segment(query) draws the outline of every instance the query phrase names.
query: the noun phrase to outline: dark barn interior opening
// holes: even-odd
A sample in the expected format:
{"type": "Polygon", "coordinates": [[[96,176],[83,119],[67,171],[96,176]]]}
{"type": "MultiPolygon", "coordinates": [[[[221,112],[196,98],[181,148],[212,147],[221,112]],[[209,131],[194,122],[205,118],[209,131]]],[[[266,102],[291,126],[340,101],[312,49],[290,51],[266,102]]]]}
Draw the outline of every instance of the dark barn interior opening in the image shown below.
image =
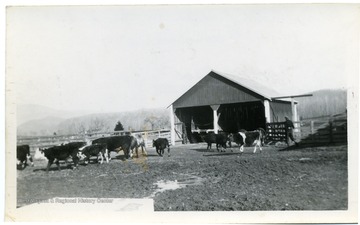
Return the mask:
{"type": "Polygon", "coordinates": [[[228,132],[232,133],[237,132],[242,129],[248,130],[249,131],[254,130],[258,128],[265,128],[266,119],[265,118],[265,109],[263,104],[260,100],[255,102],[250,102],[231,104],[225,104],[220,106],[219,111],[220,115],[219,120],[219,125],[224,132],[228,132]]]}
{"type": "MultiPolygon", "coordinates": [[[[254,130],[260,127],[265,129],[266,120],[264,114],[265,109],[263,103],[259,100],[254,102],[249,102],[220,105],[218,112],[219,118],[218,123],[223,132],[232,133],[240,131],[242,129],[249,130],[254,130]]],[[[214,129],[213,120],[213,109],[209,106],[199,106],[195,107],[177,108],[175,114],[184,125],[186,130],[187,137],[190,143],[197,143],[203,141],[200,134],[204,134],[209,129],[214,129]],[[202,130],[200,133],[195,130],[202,130]]]]}

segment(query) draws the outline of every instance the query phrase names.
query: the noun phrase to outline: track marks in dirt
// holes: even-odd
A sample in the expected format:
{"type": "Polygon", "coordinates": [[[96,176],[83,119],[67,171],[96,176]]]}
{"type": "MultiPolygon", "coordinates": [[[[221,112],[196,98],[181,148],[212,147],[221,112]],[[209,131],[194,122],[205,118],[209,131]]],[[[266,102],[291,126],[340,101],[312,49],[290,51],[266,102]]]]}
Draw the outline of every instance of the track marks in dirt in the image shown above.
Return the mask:
{"type": "MultiPolygon", "coordinates": [[[[347,160],[346,147],[334,147],[315,149],[308,148],[296,151],[281,151],[268,147],[261,153],[246,152],[242,154],[234,154],[229,151],[221,153],[204,151],[207,145],[192,145],[172,148],[171,157],[150,157],[125,161],[114,159],[108,164],[80,166],[77,170],[66,169],[59,171],[55,168],[47,174],[43,170],[46,166],[46,161],[37,161],[37,165],[18,172],[18,200],[37,196],[42,198],[63,197],[143,198],[153,196],[155,203],[155,210],[160,211],[177,210],[181,211],[226,210],[296,210],[347,209],[347,160]],[[167,181],[176,182],[181,188],[158,192],[157,181],[167,181]],[[312,160],[299,160],[307,157],[312,160]],[[208,153],[214,156],[203,156],[208,153]]],[[[155,150],[148,149],[149,155],[156,155],[155,150]]]]}

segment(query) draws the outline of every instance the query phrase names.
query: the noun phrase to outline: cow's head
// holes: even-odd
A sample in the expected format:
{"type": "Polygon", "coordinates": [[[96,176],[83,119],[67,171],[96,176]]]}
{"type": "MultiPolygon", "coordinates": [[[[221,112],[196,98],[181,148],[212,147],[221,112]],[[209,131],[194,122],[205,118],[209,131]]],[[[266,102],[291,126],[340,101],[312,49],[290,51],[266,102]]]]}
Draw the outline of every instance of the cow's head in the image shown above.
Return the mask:
{"type": "Polygon", "coordinates": [[[18,158],[17,161],[17,165],[18,167],[21,166],[22,163],[21,162],[18,158]]]}
{"type": "Polygon", "coordinates": [[[17,160],[17,165],[16,165],[18,170],[23,170],[25,167],[22,166],[26,163],[23,164],[20,160],[17,160]]]}
{"type": "Polygon", "coordinates": [[[153,145],[151,146],[155,147],[156,146],[156,142],[157,141],[153,140],[153,145]]]}

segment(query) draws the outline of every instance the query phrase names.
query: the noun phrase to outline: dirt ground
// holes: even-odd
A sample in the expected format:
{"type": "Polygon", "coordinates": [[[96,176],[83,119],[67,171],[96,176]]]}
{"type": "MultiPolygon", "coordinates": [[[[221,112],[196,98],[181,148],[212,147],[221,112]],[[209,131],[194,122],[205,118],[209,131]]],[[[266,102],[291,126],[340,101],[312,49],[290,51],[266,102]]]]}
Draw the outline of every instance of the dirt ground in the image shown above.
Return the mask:
{"type": "Polygon", "coordinates": [[[56,197],[130,198],[153,198],[155,211],[235,211],[262,210],[347,210],[348,203],[347,146],[338,146],[303,148],[285,151],[273,146],[264,147],[262,153],[252,153],[253,147],[246,147],[244,153],[240,154],[237,148],[228,149],[224,152],[206,150],[206,143],[200,144],[184,145],[171,147],[171,156],[159,157],[153,148],[147,148],[148,155],[125,161],[113,158],[110,163],[82,165],[73,170],[62,163],[62,170],[58,171],[56,166],[52,165],[50,172],[45,172],[46,160],[35,160],[35,166],[17,172],[17,205],[20,207],[34,202],[56,197]]]}

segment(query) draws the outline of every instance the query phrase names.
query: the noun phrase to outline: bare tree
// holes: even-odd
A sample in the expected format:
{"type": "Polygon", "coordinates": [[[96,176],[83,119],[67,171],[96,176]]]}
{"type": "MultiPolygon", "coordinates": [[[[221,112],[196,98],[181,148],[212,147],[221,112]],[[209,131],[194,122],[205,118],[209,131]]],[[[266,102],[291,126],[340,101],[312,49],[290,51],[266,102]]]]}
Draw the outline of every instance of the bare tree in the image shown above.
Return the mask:
{"type": "Polygon", "coordinates": [[[156,123],[157,117],[153,116],[148,116],[150,117],[145,118],[144,123],[149,123],[151,126],[151,130],[154,130],[155,129],[155,125],[156,123]]]}
{"type": "Polygon", "coordinates": [[[104,120],[97,117],[93,119],[92,118],[89,125],[88,132],[98,132],[104,130],[105,126],[105,122],[104,120]]]}
{"type": "Polygon", "coordinates": [[[75,122],[74,125],[75,133],[78,134],[85,134],[86,130],[87,130],[85,124],[82,122],[75,122]]]}
{"type": "Polygon", "coordinates": [[[145,118],[144,122],[145,124],[147,123],[151,125],[151,129],[153,130],[158,129],[162,129],[169,126],[169,121],[167,117],[160,117],[150,116],[146,118],[145,118]]]}

